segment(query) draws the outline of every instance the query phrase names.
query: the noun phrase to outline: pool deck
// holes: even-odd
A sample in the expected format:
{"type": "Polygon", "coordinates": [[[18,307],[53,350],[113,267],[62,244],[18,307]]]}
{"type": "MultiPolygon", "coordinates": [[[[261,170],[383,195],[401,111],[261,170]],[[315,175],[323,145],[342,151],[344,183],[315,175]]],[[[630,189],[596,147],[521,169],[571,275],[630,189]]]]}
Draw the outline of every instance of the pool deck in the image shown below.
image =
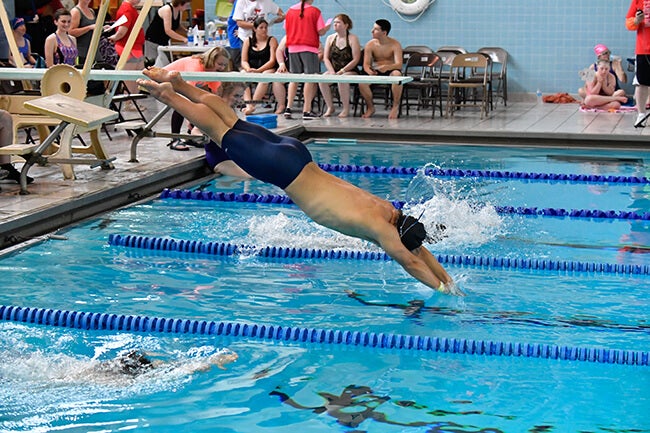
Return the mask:
{"type": "MultiPolygon", "coordinates": [[[[175,187],[209,174],[203,163],[203,150],[194,148],[186,152],[174,151],[166,148],[167,138],[144,138],[138,145],[138,163],[129,162],[131,138],[123,131],[110,128],[111,141],[104,132],[100,135],[108,155],[115,158],[113,170],[105,170],[79,165],[75,166],[76,180],[65,180],[58,166],[33,166],[28,174],[36,179],[28,188],[30,195],[19,195],[20,186],[11,181],[0,181],[0,249],[41,236],[60,227],[115,207],[135,202],[156,193],[163,187],[175,187]]],[[[618,149],[650,150],[650,127],[635,129],[632,125],[637,113],[601,113],[581,112],[578,104],[540,104],[525,102],[510,102],[506,108],[500,102],[487,118],[481,119],[477,110],[460,110],[451,118],[431,117],[431,111],[425,111],[395,120],[388,120],[385,111],[380,111],[371,119],[352,117],[341,119],[334,117],[303,121],[302,119],[286,120],[280,116],[277,131],[299,136],[338,137],[360,136],[371,139],[380,136],[393,141],[407,141],[455,143],[478,143],[524,145],[544,145],[566,147],[600,147],[618,149]]],[[[150,98],[144,101],[148,119],[163,106],[150,98]]],[[[166,117],[159,124],[158,131],[168,131],[168,121],[166,117]]]]}

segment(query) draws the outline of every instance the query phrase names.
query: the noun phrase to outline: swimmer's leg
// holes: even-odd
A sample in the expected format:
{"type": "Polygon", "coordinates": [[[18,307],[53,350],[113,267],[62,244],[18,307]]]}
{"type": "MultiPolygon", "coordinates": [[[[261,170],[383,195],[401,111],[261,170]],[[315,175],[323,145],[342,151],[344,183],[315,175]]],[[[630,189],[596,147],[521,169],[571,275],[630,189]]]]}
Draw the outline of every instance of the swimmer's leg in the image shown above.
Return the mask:
{"type": "Polygon", "coordinates": [[[150,80],[138,79],[137,81],[138,85],[146,89],[153,97],[177,111],[192,123],[207,134],[218,143],[221,143],[222,138],[231,128],[234,123],[226,123],[223,118],[216,113],[208,106],[202,103],[195,103],[177,93],[174,89],[171,84],[167,82],[159,83],[150,80]]]}
{"type": "Polygon", "coordinates": [[[143,70],[143,74],[147,76],[157,83],[162,83],[169,82],[173,86],[174,90],[187,98],[192,102],[204,104],[208,107],[230,128],[234,125],[238,118],[233,109],[220,97],[214,94],[194,86],[185,81],[177,71],[170,71],[160,68],[153,67],[148,69],[143,70]]]}

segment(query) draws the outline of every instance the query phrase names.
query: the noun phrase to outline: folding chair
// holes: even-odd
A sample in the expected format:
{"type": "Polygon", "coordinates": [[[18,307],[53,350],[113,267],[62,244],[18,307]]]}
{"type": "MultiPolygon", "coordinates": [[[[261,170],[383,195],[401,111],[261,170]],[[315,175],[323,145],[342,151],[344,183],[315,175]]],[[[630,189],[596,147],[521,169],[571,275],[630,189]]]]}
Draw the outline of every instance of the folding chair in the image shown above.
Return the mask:
{"type": "Polygon", "coordinates": [[[406,107],[406,114],[409,114],[411,105],[415,105],[418,109],[431,106],[432,110],[432,117],[434,117],[436,108],[439,108],[441,117],[443,115],[441,90],[441,83],[440,74],[442,62],[441,58],[435,53],[412,53],[408,60],[404,71],[404,75],[413,77],[413,81],[404,84],[404,89],[402,94],[401,105],[406,107]]]}
{"type": "Polygon", "coordinates": [[[454,111],[463,107],[475,107],[480,108],[481,118],[487,115],[490,100],[491,74],[491,62],[489,57],[481,53],[469,53],[456,55],[452,62],[448,85],[449,89],[447,96],[447,101],[446,116],[453,115],[454,111]]]}
{"type": "Polygon", "coordinates": [[[507,105],[507,73],[508,53],[505,49],[498,47],[483,47],[478,50],[479,53],[483,53],[488,55],[492,62],[492,70],[491,75],[492,81],[496,81],[494,92],[495,97],[502,98],[504,105],[507,105]]]}

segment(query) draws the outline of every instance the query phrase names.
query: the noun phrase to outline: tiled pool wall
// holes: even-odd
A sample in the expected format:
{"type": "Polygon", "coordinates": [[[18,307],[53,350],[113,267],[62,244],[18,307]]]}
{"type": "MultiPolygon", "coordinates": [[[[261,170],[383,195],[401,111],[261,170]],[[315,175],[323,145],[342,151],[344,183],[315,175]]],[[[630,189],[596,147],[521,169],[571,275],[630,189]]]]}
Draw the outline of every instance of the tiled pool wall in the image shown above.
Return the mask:
{"type": "MultiPolygon", "coordinates": [[[[577,73],[595,59],[593,48],[596,43],[603,43],[623,59],[623,67],[627,66],[626,58],[634,56],[635,33],[625,29],[625,15],[630,4],[628,0],[619,1],[603,0],[577,0],[569,2],[558,0],[527,1],[515,0],[437,0],[414,22],[403,21],[388,4],[388,0],[316,0],[313,4],[321,9],[325,19],[339,13],[347,13],[354,22],[353,32],[359,36],[362,45],[370,39],[370,30],[375,20],[382,18],[388,19],[394,26],[390,34],[404,45],[427,45],[435,49],[444,45],[460,45],[471,51],[486,46],[501,46],[510,53],[508,74],[510,95],[513,100],[534,97],[537,87],[545,93],[566,92],[575,94],[582,83],[577,73]]],[[[205,0],[207,20],[214,15],[216,0],[205,0]]],[[[284,11],[297,1],[291,0],[275,0],[284,11]]],[[[271,33],[280,38],[283,34],[282,27],[271,27],[271,33]]],[[[632,85],[625,86],[627,93],[633,93],[632,85]]],[[[628,82],[632,82],[632,73],[628,73],[628,82]]],[[[404,17],[411,20],[417,16],[404,17]]]]}

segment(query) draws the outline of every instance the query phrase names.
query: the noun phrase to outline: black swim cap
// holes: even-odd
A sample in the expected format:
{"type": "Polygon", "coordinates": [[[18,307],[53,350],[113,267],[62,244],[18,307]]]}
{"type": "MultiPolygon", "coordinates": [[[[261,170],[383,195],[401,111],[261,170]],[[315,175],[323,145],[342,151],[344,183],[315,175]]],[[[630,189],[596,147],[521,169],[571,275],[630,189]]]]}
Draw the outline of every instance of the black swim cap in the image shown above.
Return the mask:
{"type": "Polygon", "coordinates": [[[134,376],[145,372],[153,368],[153,363],[145,354],[137,350],[130,350],[130,351],[119,354],[116,361],[119,368],[122,373],[134,376]]]}
{"type": "Polygon", "coordinates": [[[405,247],[410,251],[414,250],[421,246],[424,241],[427,237],[427,233],[423,224],[413,217],[400,213],[396,225],[397,230],[401,240],[405,247]]]}
{"type": "Polygon", "coordinates": [[[432,235],[428,234],[423,224],[413,217],[405,215],[400,212],[396,225],[398,233],[405,247],[411,251],[421,246],[424,241],[431,243],[437,243],[446,237],[446,226],[440,223],[434,224],[435,231],[432,235]]]}

